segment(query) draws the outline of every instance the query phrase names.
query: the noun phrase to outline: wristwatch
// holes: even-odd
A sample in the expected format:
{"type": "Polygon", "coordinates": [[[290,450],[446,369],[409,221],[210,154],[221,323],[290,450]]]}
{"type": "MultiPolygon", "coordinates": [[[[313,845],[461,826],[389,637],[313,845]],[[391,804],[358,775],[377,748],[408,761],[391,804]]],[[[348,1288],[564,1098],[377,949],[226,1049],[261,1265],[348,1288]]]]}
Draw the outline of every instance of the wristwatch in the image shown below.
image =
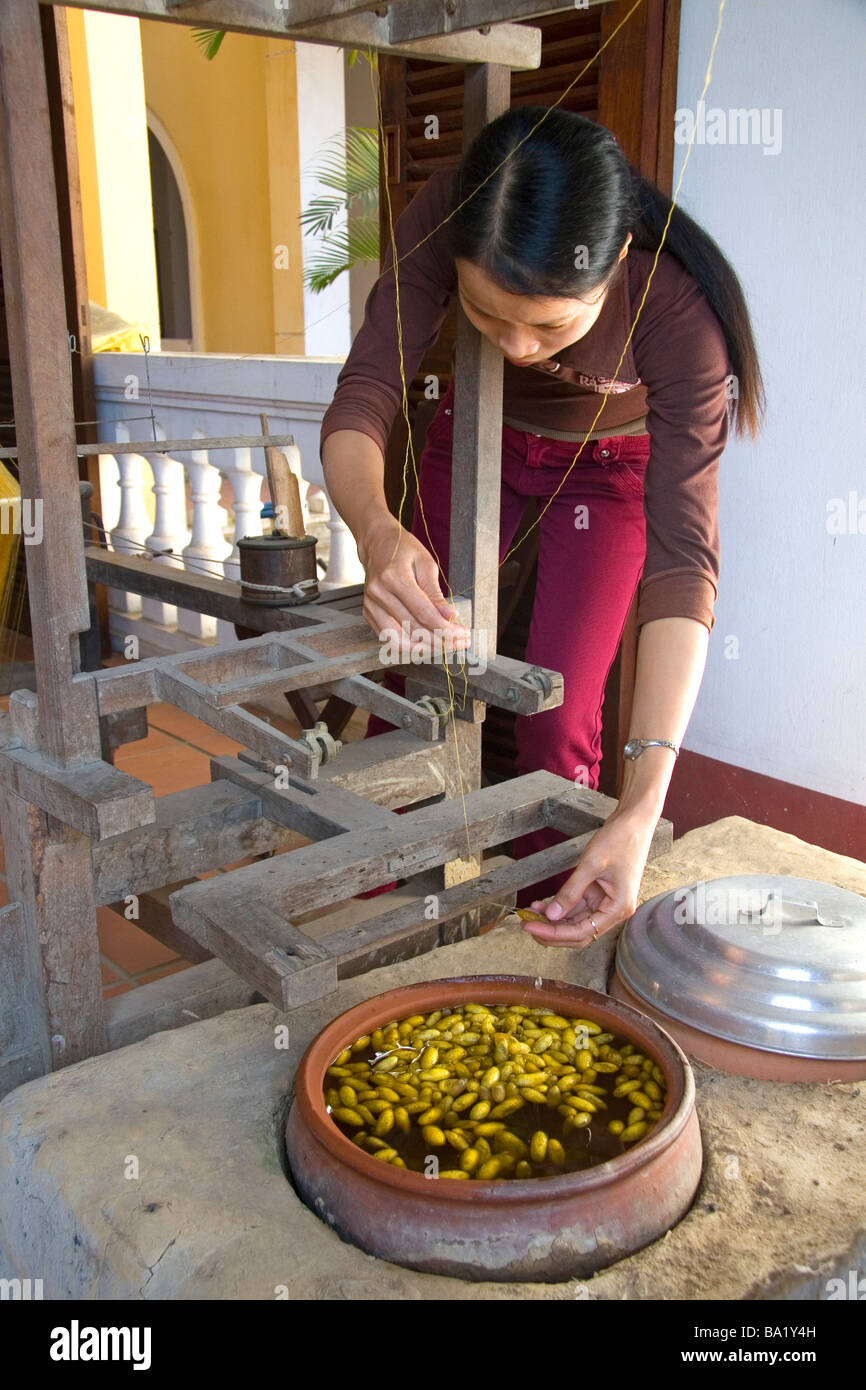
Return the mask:
{"type": "Polygon", "coordinates": [[[669,748],[678,756],[679,750],[678,746],[669,741],[660,739],[652,740],[636,739],[631,739],[624,745],[623,752],[624,758],[631,760],[638,758],[647,747],[658,746],[669,748]]]}

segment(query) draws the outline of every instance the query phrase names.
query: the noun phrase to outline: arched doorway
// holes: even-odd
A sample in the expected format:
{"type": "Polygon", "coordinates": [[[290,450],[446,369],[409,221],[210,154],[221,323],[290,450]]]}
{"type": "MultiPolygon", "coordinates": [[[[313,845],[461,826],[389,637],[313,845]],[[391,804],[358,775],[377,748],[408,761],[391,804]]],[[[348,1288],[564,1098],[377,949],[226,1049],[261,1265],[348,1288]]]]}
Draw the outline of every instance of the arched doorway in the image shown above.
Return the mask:
{"type": "Polygon", "coordinates": [[[190,259],[186,220],[180,188],[172,165],[160,139],[149,125],[148,139],[161,340],[163,349],[194,350],[195,342],[190,274],[190,259]]]}

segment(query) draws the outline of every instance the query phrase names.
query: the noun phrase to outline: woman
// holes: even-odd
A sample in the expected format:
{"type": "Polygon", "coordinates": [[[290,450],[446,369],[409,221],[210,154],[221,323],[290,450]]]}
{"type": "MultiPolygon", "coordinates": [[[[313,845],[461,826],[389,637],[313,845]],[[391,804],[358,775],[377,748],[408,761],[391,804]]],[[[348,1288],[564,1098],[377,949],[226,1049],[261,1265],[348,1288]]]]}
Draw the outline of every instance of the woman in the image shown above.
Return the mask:
{"type": "MultiPolygon", "coordinates": [[[[516,723],[520,773],[545,768],[589,787],[598,787],[603,687],[637,586],[639,635],[633,708],[623,786],[616,810],[594,835],[567,881],[551,881],[530,894],[547,920],[525,924],[537,940],[583,947],[633,912],[649,846],[703,674],[718,582],[717,471],[731,416],[738,432],[756,435],[763,410],[763,386],[748,313],[736,276],[712,238],[677,208],[647,290],[671,201],[630,166],[610,131],[566,110],[521,106],[485,126],[456,170],[435,173],[394,225],[405,379],[409,382],[437,335],[455,289],[465,315],[505,356],[500,558],[507,553],[529,497],[540,499],[538,582],[526,661],[564,673],[564,705],[516,723]]],[[[390,251],[322,425],[322,461],[331,498],[355,536],[367,577],[364,616],[375,630],[441,629],[443,618],[454,618],[427,536],[447,578],[453,380],[428,431],[411,534],[402,530],[387,508],[383,488],[384,447],[402,397],[393,258],[390,251]]],[[[518,841],[519,856],[562,838],[546,830],[518,841]]]]}

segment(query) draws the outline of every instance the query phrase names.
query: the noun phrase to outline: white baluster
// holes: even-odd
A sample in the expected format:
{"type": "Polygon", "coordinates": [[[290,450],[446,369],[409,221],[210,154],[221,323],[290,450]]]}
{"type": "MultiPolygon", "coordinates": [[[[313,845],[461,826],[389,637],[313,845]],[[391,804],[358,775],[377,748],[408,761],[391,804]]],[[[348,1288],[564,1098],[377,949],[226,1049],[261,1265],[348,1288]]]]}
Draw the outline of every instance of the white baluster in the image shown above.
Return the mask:
{"type": "Polygon", "coordinates": [[[314,483],[308,483],[307,488],[306,503],[307,511],[311,515],[324,517],[330,513],[330,507],[327,496],[322,487],[314,483]]]}
{"type": "MultiPolygon", "coordinates": [[[[143,546],[152,529],[145,502],[145,488],[149,482],[150,469],[147,459],[141,454],[122,453],[114,456],[118,472],[118,484],[120,491],[120,505],[117,525],[110,532],[112,546],[115,551],[140,557],[143,553],[143,546]]],[[[142,601],[139,595],[113,588],[108,593],[109,607],[120,613],[137,616],[141,613],[142,601]]],[[[117,425],[116,436],[119,443],[129,442],[129,433],[125,425],[117,425]]]]}
{"type": "Polygon", "coordinates": [[[339,586],[364,583],[365,573],[358,556],[357,548],[353,535],[332,505],[330,518],[327,523],[330,535],[328,563],[324,578],[319,582],[319,589],[324,590],[332,589],[339,586]]]}
{"type": "MultiPolygon", "coordinates": [[[[233,539],[234,543],[230,554],[224,561],[225,577],[239,582],[240,568],[237,540],[246,536],[262,535],[261,504],[262,475],[254,471],[252,464],[252,450],[246,446],[228,451],[220,451],[219,458],[228,453],[232,462],[223,470],[231,486],[234,523],[233,539]]],[[[237,641],[233,624],[219,619],[217,626],[217,639],[220,643],[237,641]]]]}
{"type": "MultiPolygon", "coordinates": [[[[219,578],[224,576],[224,562],[232,551],[232,546],[223,536],[223,525],[227,517],[226,510],[220,504],[221,473],[211,461],[207,450],[193,450],[186,470],[190,480],[192,509],[192,534],[190,544],[184,548],[183,557],[187,569],[196,577],[208,572],[219,578]]],[[[178,630],[200,640],[215,640],[217,636],[217,618],[181,608],[178,612],[178,630]]],[[[195,430],[195,437],[203,437],[200,430],[195,430]]]]}
{"type": "Polygon", "coordinates": [[[226,577],[239,578],[239,554],[236,540],[248,536],[262,535],[261,504],[262,475],[254,471],[252,465],[251,450],[245,446],[228,451],[232,457],[232,462],[224,471],[231,485],[233,497],[232,506],[234,519],[233,546],[231,554],[225,561],[226,577]]]}
{"type": "MultiPolygon", "coordinates": [[[[153,533],[146,541],[147,548],[155,555],[155,563],[175,568],[183,568],[182,551],[190,539],[186,519],[186,499],[184,467],[178,460],[166,454],[147,453],[154,476],[155,518],[153,533]]],[[[178,613],[176,606],[145,597],[142,602],[142,616],[168,628],[177,628],[178,613]]],[[[157,427],[158,438],[166,438],[164,430],[157,427]]]]}

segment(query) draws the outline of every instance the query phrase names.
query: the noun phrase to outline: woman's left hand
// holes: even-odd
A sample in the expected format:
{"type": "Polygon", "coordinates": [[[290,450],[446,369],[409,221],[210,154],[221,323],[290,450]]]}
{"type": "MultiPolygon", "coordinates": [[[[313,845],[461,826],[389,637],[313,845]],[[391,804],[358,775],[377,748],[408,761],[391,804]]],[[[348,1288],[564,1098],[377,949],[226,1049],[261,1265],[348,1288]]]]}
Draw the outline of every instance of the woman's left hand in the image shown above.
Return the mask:
{"type": "Polygon", "coordinates": [[[553,898],[532,902],[532,909],[546,914],[547,922],[529,921],[523,923],[524,930],[545,945],[587,946],[612,927],[630,917],[637,907],[638,893],[656,822],[643,816],[627,812],[613,812],[588,843],[575,870],[553,898]]]}

